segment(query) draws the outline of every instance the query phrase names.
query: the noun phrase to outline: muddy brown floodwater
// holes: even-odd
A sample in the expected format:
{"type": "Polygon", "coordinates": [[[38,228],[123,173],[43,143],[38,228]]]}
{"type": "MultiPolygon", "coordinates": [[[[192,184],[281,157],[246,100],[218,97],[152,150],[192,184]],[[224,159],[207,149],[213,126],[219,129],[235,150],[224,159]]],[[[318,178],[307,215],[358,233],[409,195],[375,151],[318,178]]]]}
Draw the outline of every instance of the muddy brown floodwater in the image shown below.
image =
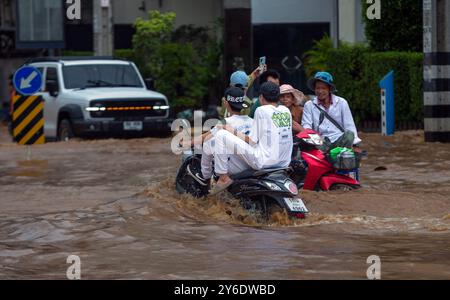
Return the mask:
{"type": "Polygon", "coordinates": [[[0,130],[0,279],[66,279],[68,255],[78,255],[81,260],[81,279],[366,279],[368,256],[377,255],[381,258],[381,279],[450,279],[450,144],[423,143],[423,132],[414,131],[397,133],[394,137],[382,137],[378,134],[362,134],[364,145],[369,154],[361,169],[363,189],[350,192],[301,192],[311,213],[305,220],[290,220],[281,215],[274,215],[268,224],[260,223],[256,216],[243,210],[234,200],[226,197],[197,200],[178,195],[174,189],[174,177],[181,158],[170,152],[170,139],[151,138],[127,140],[108,139],[51,143],[33,147],[31,160],[26,160],[26,149],[10,143],[3,126],[0,130]]]}

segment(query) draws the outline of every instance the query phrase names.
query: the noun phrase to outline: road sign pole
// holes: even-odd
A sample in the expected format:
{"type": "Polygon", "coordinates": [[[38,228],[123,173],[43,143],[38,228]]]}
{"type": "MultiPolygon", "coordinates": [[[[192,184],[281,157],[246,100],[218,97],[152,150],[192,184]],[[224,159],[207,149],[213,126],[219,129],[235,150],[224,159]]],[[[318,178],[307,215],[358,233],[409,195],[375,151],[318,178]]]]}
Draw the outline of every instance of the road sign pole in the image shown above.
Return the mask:
{"type": "Polygon", "coordinates": [[[45,122],[44,117],[44,102],[41,96],[22,96],[18,95],[13,98],[13,128],[12,128],[14,140],[21,145],[45,144],[44,125],[45,122]]]}
{"type": "MultiPolygon", "coordinates": [[[[17,70],[14,75],[13,81],[15,90],[17,91],[17,95],[13,99],[12,128],[14,140],[21,145],[45,144],[44,125],[44,104],[42,96],[36,94],[42,89],[42,75],[39,70],[31,66],[24,66],[17,70]]],[[[31,157],[31,150],[27,146],[27,158],[31,157]]]]}
{"type": "Polygon", "coordinates": [[[113,29],[114,29],[112,8],[113,2],[112,0],[93,0],[94,36],[94,51],[96,55],[105,56],[109,56],[113,55],[114,42],[114,38],[113,29]]]}
{"type": "Polygon", "coordinates": [[[450,39],[450,1],[446,0],[423,0],[423,41],[424,63],[423,83],[424,97],[424,129],[426,142],[443,142],[450,143],[450,39]]]}

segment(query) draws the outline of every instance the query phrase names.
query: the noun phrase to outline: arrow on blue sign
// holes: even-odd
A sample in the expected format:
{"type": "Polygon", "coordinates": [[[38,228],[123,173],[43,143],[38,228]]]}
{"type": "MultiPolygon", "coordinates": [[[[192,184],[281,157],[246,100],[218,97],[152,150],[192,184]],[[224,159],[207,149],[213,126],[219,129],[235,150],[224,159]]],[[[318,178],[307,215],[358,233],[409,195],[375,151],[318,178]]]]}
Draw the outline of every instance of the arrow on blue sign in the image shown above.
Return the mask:
{"type": "Polygon", "coordinates": [[[13,80],[14,86],[17,92],[23,95],[32,95],[36,93],[41,89],[42,83],[42,76],[41,72],[37,69],[31,66],[26,66],[17,70],[15,74],[13,80]]]}

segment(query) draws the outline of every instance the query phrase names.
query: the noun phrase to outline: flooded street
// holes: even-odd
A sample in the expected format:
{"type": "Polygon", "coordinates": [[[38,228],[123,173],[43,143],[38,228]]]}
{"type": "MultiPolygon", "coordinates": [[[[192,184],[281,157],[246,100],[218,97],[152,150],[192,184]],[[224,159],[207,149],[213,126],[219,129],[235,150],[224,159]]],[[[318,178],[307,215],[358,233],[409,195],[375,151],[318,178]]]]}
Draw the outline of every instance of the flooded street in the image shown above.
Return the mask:
{"type": "Polygon", "coordinates": [[[81,260],[81,279],[366,279],[367,258],[374,254],[381,258],[381,279],[450,279],[450,144],[424,144],[422,132],[411,131],[398,133],[393,137],[382,137],[378,134],[362,134],[365,149],[370,154],[361,167],[363,189],[350,192],[301,192],[310,213],[305,220],[290,220],[281,215],[274,215],[268,224],[261,223],[255,216],[241,208],[236,201],[225,196],[200,200],[178,195],[174,188],[175,174],[181,159],[170,151],[170,139],[149,138],[128,140],[108,139],[51,143],[33,147],[31,160],[26,160],[26,149],[9,142],[5,129],[1,126],[0,139],[0,279],[66,279],[68,255],[78,255],[81,260]]]}

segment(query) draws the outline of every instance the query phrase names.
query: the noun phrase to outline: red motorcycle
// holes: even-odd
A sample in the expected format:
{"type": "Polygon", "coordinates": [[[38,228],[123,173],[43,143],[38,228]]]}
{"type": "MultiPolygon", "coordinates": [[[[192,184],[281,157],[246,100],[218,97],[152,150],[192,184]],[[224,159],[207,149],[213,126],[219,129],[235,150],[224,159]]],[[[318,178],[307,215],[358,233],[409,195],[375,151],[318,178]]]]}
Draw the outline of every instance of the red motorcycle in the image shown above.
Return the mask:
{"type": "Polygon", "coordinates": [[[301,155],[292,161],[291,166],[292,171],[291,175],[291,179],[297,183],[298,187],[307,190],[319,191],[340,190],[353,190],[361,187],[359,180],[359,154],[353,155],[353,161],[349,160],[342,163],[343,164],[332,163],[329,154],[322,152],[319,148],[323,143],[323,139],[321,135],[313,130],[308,129],[296,135],[296,140],[294,144],[299,148],[301,155]]]}

